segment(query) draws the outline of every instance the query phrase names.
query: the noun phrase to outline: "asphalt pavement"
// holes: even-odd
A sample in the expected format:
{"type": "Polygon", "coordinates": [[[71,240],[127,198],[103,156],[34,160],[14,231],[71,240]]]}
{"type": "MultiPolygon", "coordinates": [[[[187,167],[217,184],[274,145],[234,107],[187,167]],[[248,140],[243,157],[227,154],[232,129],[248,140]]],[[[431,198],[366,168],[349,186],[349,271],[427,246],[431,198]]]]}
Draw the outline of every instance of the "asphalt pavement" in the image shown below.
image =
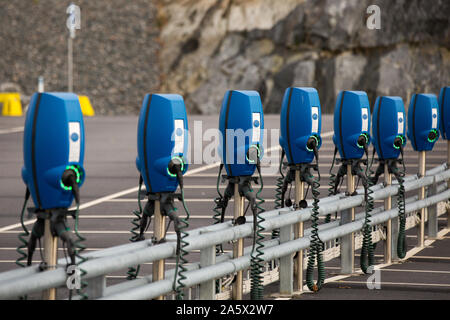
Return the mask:
{"type": "MultiPolygon", "coordinates": [[[[81,190],[80,233],[86,236],[87,250],[97,250],[129,242],[132,214],[137,207],[137,188],[139,177],[135,164],[136,153],[137,117],[97,117],[85,118],[86,147],[85,158],[86,181],[81,190]]],[[[317,294],[304,294],[293,299],[450,299],[450,238],[446,232],[447,219],[445,215],[439,218],[440,239],[431,243],[405,262],[384,267],[380,273],[381,289],[367,289],[367,276],[359,275],[344,278],[339,276],[339,257],[326,263],[327,278],[337,278],[329,283],[317,294]]],[[[26,188],[21,178],[21,168],[23,164],[22,146],[24,118],[12,118],[0,117],[0,272],[17,268],[14,261],[19,257],[15,250],[19,243],[17,236],[20,231],[19,218],[26,188]]],[[[185,177],[185,195],[191,216],[190,229],[212,224],[214,199],[217,195],[216,184],[218,171],[217,156],[211,147],[213,131],[209,130],[218,127],[218,116],[189,116],[189,126],[192,138],[189,171],[196,172],[185,177]]],[[[264,188],[262,194],[265,210],[273,209],[279,161],[278,141],[279,115],[265,115],[265,123],[267,142],[265,149],[274,147],[272,152],[266,152],[263,166],[264,188]]],[[[321,197],[327,196],[330,169],[334,147],[332,140],[332,115],[324,115],[322,122],[323,145],[320,151],[321,197]]],[[[427,153],[426,168],[430,169],[447,161],[447,141],[439,140],[432,151],[427,153]]],[[[418,173],[418,154],[408,145],[405,151],[406,174],[418,173]]],[[[107,276],[107,285],[123,281],[126,275],[126,270],[107,276]]],[[[277,299],[278,282],[266,287],[265,294],[267,299],[277,299]]],[[[413,249],[417,239],[416,230],[409,230],[408,235],[408,249],[413,249]]],[[[378,262],[382,263],[382,245],[378,245],[376,255],[378,262]]],[[[145,264],[141,269],[142,274],[151,273],[151,264],[145,264]]],[[[190,261],[198,260],[199,254],[195,251],[188,256],[190,261]]],[[[225,219],[231,219],[233,213],[231,204],[225,219]]],[[[34,263],[39,263],[40,257],[38,249],[34,256],[34,263]]],[[[167,268],[173,268],[174,261],[167,260],[167,268]]],[[[66,294],[65,290],[59,290],[59,297],[64,298],[66,294]]],[[[147,239],[152,236],[151,227],[146,234],[147,239]]],[[[59,249],[59,257],[64,257],[63,248],[59,249]]],[[[26,223],[29,229],[32,225],[32,219],[26,223]]],[[[354,268],[358,269],[358,258],[354,268]]],[[[377,201],[376,206],[384,204],[377,201]]],[[[174,233],[172,227],[168,233],[174,233]]],[[[222,191],[226,184],[221,184],[222,191]]]]}

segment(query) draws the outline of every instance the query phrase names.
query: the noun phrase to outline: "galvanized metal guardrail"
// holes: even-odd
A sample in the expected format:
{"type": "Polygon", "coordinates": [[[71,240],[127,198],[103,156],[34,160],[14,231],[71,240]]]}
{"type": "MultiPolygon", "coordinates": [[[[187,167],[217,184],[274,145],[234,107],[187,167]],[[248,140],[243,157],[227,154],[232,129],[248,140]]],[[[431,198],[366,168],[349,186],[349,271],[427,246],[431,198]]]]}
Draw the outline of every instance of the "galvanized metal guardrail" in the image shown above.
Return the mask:
{"type": "MultiPolygon", "coordinates": [[[[152,277],[144,277],[122,283],[109,287],[105,287],[105,276],[113,272],[125,270],[130,266],[174,257],[176,245],[174,236],[167,236],[168,243],[152,245],[150,240],[113,247],[85,254],[88,259],[82,267],[87,273],[83,279],[89,281],[88,294],[91,299],[149,299],[172,293],[172,289],[174,270],[166,271],[164,280],[150,282],[152,277]]],[[[200,250],[200,262],[189,265],[186,274],[187,278],[184,282],[187,288],[199,285],[199,299],[215,299],[215,280],[238,271],[247,269],[250,265],[250,248],[246,248],[242,257],[233,259],[230,253],[216,258],[215,245],[248,237],[253,234],[252,223],[232,227],[230,222],[189,230],[187,251],[200,250]]],[[[310,244],[310,231],[306,230],[304,237],[292,240],[292,226],[299,222],[308,221],[311,216],[311,208],[293,211],[285,208],[262,213],[266,221],[261,224],[267,232],[279,228],[284,235],[280,238],[289,240],[282,243],[278,239],[265,241],[263,260],[268,262],[291,255],[300,250],[307,249],[310,244]]],[[[36,266],[0,273],[0,299],[10,299],[51,288],[64,286],[67,279],[64,260],[58,260],[59,266],[54,270],[40,272],[36,266]]],[[[450,199],[450,192],[447,188],[447,182],[450,178],[450,172],[445,164],[428,171],[424,177],[406,176],[404,185],[406,192],[434,185],[434,194],[418,202],[416,197],[407,198],[406,213],[411,213],[424,208],[431,208],[438,203],[450,199]]],[[[320,199],[320,216],[357,207],[364,203],[364,194],[360,189],[357,195],[349,197],[343,194],[320,199]]],[[[355,221],[340,225],[339,220],[321,225],[319,229],[320,239],[326,243],[361,230],[363,226],[362,214],[355,221]]],[[[397,216],[399,211],[395,208],[387,211],[376,209],[372,216],[372,226],[377,226],[397,216]]],[[[373,199],[379,200],[396,195],[398,188],[395,184],[387,187],[379,184],[373,187],[373,199]]],[[[428,220],[435,219],[431,224],[437,224],[437,214],[428,214],[428,220]]]]}

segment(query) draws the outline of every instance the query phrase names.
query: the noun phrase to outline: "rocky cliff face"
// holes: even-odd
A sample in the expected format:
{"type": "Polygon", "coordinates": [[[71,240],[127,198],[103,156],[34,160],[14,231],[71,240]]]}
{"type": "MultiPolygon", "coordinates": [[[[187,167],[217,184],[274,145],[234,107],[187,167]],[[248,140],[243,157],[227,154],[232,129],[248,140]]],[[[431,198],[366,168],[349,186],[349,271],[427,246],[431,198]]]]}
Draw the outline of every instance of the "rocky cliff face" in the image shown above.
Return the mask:
{"type": "MultiPolygon", "coordinates": [[[[75,41],[75,91],[90,96],[98,114],[114,114],[137,113],[145,93],[158,91],[183,94],[190,113],[218,114],[225,91],[229,89],[256,90],[260,92],[266,112],[279,112],[284,91],[288,86],[312,86],[318,89],[324,112],[332,112],[337,94],[341,90],[366,90],[372,105],[377,95],[399,95],[408,103],[413,92],[438,93],[441,86],[450,84],[450,2],[446,0],[169,0],[98,0],[94,1],[78,0],[77,4],[82,8],[82,28],[75,41]],[[373,3],[381,8],[381,30],[370,30],[366,27],[367,9],[373,3]]],[[[66,71],[67,36],[65,8],[71,1],[53,0],[21,0],[17,1],[0,1],[0,90],[10,83],[27,96],[36,89],[37,77],[44,74],[47,91],[67,90],[66,71]]]]}
{"type": "Polygon", "coordinates": [[[318,89],[324,111],[332,112],[337,94],[341,90],[366,90],[372,104],[377,95],[399,95],[408,103],[412,92],[438,93],[440,86],[450,84],[450,1],[404,0],[395,1],[385,0],[285,0],[281,1],[263,0],[195,0],[180,1],[160,1],[159,17],[162,22],[161,35],[163,46],[161,50],[162,59],[161,69],[165,75],[162,84],[162,90],[180,92],[184,95],[189,108],[201,113],[217,113],[220,108],[222,98],[227,89],[251,89],[260,91],[266,112],[279,112],[285,88],[291,86],[312,86],[318,89]],[[366,27],[367,9],[370,4],[377,4],[381,10],[381,30],[371,30],[366,27]]]}

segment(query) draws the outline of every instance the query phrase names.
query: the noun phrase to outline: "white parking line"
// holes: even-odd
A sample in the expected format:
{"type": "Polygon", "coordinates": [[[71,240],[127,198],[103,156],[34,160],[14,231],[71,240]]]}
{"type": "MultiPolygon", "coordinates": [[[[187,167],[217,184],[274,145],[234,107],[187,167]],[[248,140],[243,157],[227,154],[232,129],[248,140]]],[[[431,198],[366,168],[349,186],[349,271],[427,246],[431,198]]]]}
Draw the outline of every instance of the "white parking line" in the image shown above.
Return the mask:
{"type": "Polygon", "coordinates": [[[412,258],[419,259],[427,259],[444,260],[450,260],[450,257],[446,257],[432,256],[415,256],[412,258]]]}
{"type": "Polygon", "coordinates": [[[450,274],[450,271],[445,271],[427,270],[420,270],[410,269],[412,270],[404,269],[391,269],[385,268],[381,270],[383,271],[396,272],[415,273],[424,273],[443,274],[450,274]]]}
{"type": "MultiPolygon", "coordinates": [[[[392,285],[411,286],[416,286],[435,287],[450,287],[450,284],[440,284],[420,283],[414,283],[394,282],[377,282],[372,284],[377,285],[392,285]]],[[[339,280],[334,282],[339,283],[359,284],[364,284],[368,285],[366,281],[357,281],[343,280],[339,280]]]]}
{"type": "MultiPolygon", "coordinates": [[[[106,202],[137,202],[137,200],[132,198],[120,198],[118,199],[111,199],[106,202]]],[[[185,199],[186,202],[209,202],[214,203],[214,200],[210,199],[195,198],[191,198],[189,199],[185,199]]],[[[274,199],[264,199],[266,203],[267,202],[273,202],[276,200],[274,199]]],[[[233,198],[229,200],[230,202],[234,201],[233,198]]]]}
{"type": "MultiPolygon", "coordinates": [[[[0,260],[0,263],[16,263],[16,260],[0,260]]],[[[173,262],[165,262],[165,265],[174,265],[177,263],[173,262]]],[[[153,263],[151,262],[149,263],[143,263],[139,265],[152,265],[153,263]]],[[[33,264],[37,264],[41,262],[42,261],[32,261],[33,264]]],[[[189,265],[192,263],[187,263],[184,265],[189,265]]]]}
{"type": "Polygon", "coordinates": [[[15,127],[7,129],[0,129],[0,134],[4,134],[13,133],[22,132],[24,131],[24,127],[22,126],[20,127],[15,127]]]}

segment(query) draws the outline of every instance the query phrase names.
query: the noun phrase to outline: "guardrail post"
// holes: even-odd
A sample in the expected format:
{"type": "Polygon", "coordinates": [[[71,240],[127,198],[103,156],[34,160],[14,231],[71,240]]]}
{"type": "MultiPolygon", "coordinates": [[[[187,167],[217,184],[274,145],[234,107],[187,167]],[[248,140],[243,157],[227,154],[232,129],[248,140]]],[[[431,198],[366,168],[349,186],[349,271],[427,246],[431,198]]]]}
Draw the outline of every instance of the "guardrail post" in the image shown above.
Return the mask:
{"type": "Polygon", "coordinates": [[[103,275],[97,277],[89,279],[88,281],[87,290],[87,294],[89,299],[97,299],[103,297],[106,286],[106,277],[103,275]]]}
{"type": "MultiPolygon", "coordinates": [[[[438,232],[438,215],[437,204],[434,204],[427,208],[428,214],[428,237],[431,238],[437,238],[438,232]]],[[[432,196],[437,194],[437,186],[436,179],[434,179],[434,181],[433,185],[429,187],[428,192],[428,197],[432,196]]]]}
{"type": "MultiPolygon", "coordinates": [[[[209,281],[201,283],[199,287],[199,300],[214,300],[215,296],[216,280],[214,279],[209,281]]],[[[216,257],[216,253],[215,246],[211,246],[200,250],[200,268],[215,264],[216,257]]]]}
{"type": "MultiPolygon", "coordinates": [[[[292,254],[290,254],[280,258],[279,274],[280,288],[280,294],[285,295],[292,295],[293,291],[293,263],[292,254]]],[[[293,229],[293,225],[288,225],[280,228],[280,243],[284,243],[292,240],[293,229]]]]}
{"type": "MultiPolygon", "coordinates": [[[[47,265],[47,270],[52,270],[56,269],[57,259],[58,237],[54,237],[51,232],[51,227],[50,216],[45,220],[44,239],[44,261],[47,265]]],[[[42,298],[45,300],[56,300],[56,288],[51,288],[43,291],[42,298]]]]}
{"type": "MultiPolygon", "coordinates": [[[[354,233],[341,237],[340,241],[341,257],[341,273],[346,274],[350,274],[354,273],[354,247],[355,249],[354,233]]],[[[341,225],[354,221],[355,217],[355,208],[351,208],[341,212],[340,226],[341,225]]],[[[353,193],[355,188],[354,179],[352,172],[352,165],[348,163],[347,168],[347,191],[350,196],[353,193]]]]}
{"type": "MultiPolygon", "coordinates": [[[[160,201],[156,199],[155,204],[155,212],[154,217],[155,215],[154,226],[154,240],[159,241],[165,237],[165,230],[166,218],[161,213],[160,201]]],[[[153,282],[155,282],[164,279],[165,265],[165,260],[158,260],[153,263],[153,282]]],[[[163,300],[164,298],[163,296],[159,296],[154,300],[163,300]]]]}
{"type": "MultiPolygon", "coordinates": [[[[243,216],[244,210],[244,199],[240,196],[239,191],[239,184],[237,181],[234,186],[234,219],[236,220],[239,216],[243,216]]],[[[233,285],[232,290],[232,300],[242,300],[243,292],[243,270],[236,272],[236,279],[233,285]]],[[[243,256],[243,246],[244,242],[242,238],[237,240],[233,244],[233,258],[237,258],[243,256]]]]}
{"type": "MultiPolygon", "coordinates": [[[[418,228],[418,244],[419,248],[424,246],[425,236],[425,208],[420,209],[420,220],[418,228]]],[[[424,151],[420,151],[419,154],[419,175],[420,177],[424,177],[425,175],[426,159],[426,152],[424,151]]],[[[425,197],[425,187],[421,187],[419,191],[419,200],[423,200],[425,197]]]]}
{"type": "MultiPolygon", "coordinates": [[[[296,271],[296,289],[299,293],[303,291],[303,261],[304,263],[303,254],[303,250],[297,251],[296,266],[297,266],[296,271]]],[[[296,169],[295,174],[295,202],[297,206],[300,201],[304,199],[304,184],[300,178],[300,171],[296,169]]],[[[295,228],[295,240],[304,236],[304,226],[303,222],[299,222],[295,228]]]]}
{"type": "MultiPolygon", "coordinates": [[[[393,235],[392,230],[392,225],[396,222],[390,219],[385,223],[386,229],[386,239],[384,243],[384,263],[391,263],[393,255],[392,256],[393,250],[392,239],[393,235]]],[[[388,165],[385,161],[384,168],[384,182],[386,187],[392,185],[392,177],[389,172],[388,165]]],[[[384,202],[384,210],[386,211],[391,209],[392,205],[392,199],[389,195],[384,202]]]]}

